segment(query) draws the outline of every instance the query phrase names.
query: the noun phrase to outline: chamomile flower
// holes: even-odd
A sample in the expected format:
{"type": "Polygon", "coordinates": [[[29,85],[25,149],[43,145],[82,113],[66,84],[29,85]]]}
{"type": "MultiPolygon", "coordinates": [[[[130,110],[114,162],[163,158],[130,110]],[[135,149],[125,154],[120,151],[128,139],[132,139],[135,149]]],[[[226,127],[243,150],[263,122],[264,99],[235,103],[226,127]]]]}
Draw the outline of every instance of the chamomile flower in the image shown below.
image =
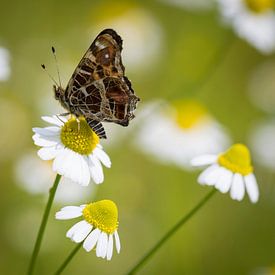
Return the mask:
{"type": "Polygon", "coordinates": [[[264,53],[268,53],[272,52],[275,48],[275,10],[274,12],[275,4],[275,0],[218,0],[221,12],[227,22],[232,25],[234,29],[240,37],[246,40],[255,47],[259,50],[264,53]]]}
{"type": "Polygon", "coordinates": [[[225,152],[218,155],[203,155],[195,158],[191,161],[193,166],[198,166],[211,165],[199,175],[198,182],[203,185],[213,186],[221,192],[226,194],[230,189],[230,195],[232,199],[240,201],[243,199],[246,191],[252,203],[257,203],[259,196],[259,192],[257,182],[252,169],[250,153],[246,146],[242,144],[234,144],[225,152]]]}
{"type": "Polygon", "coordinates": [[[103,183],[104,178],[102,164],[109,168],[111,166],[111,162],[107,154],[104,152],[102,147],[99,143],[99,138],[93,130],[89,126],[84,118],[79,118],[78,120],[72,116],[69,120],[62,118],[62,120],[55,116],[49,117],[42,117],[43,120],[55,126],[40,128],[33,128],[34,133],[33,138],[35,144],[42,147],[38,152],[39,157],[44,160],[53,160],[53,170],[59,174],[83,186],[87,186],[89,183],[91,178],[97,184],[103,183]]]}
{"type": "Polygon", "coordinates": [[[172,163],[186,169],[191,169],[190,162],[193,157],[209,152],[216,153],[228,147],[229,139],[224,129],[208,112],[206,108],[199,103],[193,100],[181,100],[169,105],[167,102],[156,102],[151,104],[139,114],[140,124],[138,131],[136,142],[138,147],[147,154],[152,156],[164,163],[172,163]]]}
{"type": "Polygon", "coordinates": [[[59,220],[65,220],[80,217],[84,219],[71,227],[67,232],[66,236],[74,242],[79,243],[83,242],[83,248],[88,252],[95,248],[96,248],[96,257],[106,258],[107,260],[111,260],[113,252],[114,240],[117,252],[118,254],[121,248],[119,236],[117,231],[118,227],[118,212],[116,204],[110,200],[102,200],[90,204],[78,206],[66,206],[56,213],[55,217],[59,220]]]}

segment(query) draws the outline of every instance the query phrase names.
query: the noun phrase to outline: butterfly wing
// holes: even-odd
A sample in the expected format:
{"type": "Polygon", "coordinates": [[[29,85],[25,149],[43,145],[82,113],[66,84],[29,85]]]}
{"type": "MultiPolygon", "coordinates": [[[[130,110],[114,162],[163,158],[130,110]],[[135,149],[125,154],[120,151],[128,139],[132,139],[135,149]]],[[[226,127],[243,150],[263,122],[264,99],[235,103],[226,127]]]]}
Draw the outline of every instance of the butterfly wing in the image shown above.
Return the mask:
{"type": "Polygon", "coordinates": [[[114,122],[124,126],[128,125],[130,119],[134,117],[133,112],[136,108],[136,104],[139,99],[135,96],[128,78],[124,76],[125,69],[122,63],[121,57],[122,45],[122,39],[113,29],[105,29],[95,39],[85,54],[76,68],[71,78],[65,91],[66,99],[69,103],[70,107],[70,111],[76,115],[82,115],[85,117],[97,122],[104,121],[114,122]]]}

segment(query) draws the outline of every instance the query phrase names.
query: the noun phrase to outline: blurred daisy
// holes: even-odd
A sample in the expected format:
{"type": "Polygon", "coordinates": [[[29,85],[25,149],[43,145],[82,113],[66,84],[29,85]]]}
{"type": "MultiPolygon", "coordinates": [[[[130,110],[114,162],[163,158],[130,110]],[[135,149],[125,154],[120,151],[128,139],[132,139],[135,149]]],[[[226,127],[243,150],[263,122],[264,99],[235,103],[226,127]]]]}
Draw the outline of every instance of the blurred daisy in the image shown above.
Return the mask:
{"type": "MultiPolygon", "coordinates": [[[[52,172],[52,165],[50,161],[43,161],[37,157],[35,153],[31,152],[21,156],[15,163],[15,172],[16,184],[22,189],[31,194],[38,195],[48,195],[49,190],[56,176],[52,172]]],[[[58,188],[55,197],[55,201],[61,203],[66,203],[73,202],[77,203],[86,199],[91,198],[91,193],[94,197],[95,193],[95,185],[90,185],[87,187],[83,187],[74,183],[70,179],[62,177],[58,188]]]]}
{"type": "Polygon", "coordinates": [[[9,79],[10,75],[10,56],[9,52],[6,48],[0,47],[0,81],[5,81],[9,79]]]}
{"type": "Polygon", "coordinates": [[[104,152],[102,147],[99,143],[99,138],[86,122],[84,118],[79,118],[78,120],[73,116],[68,120],[63,118],[64,122],[56,116],[50,117],[42,117],[43,120],[55,126],[40,128],[33,128],[34,133],[33,138],[35,144],[43,147],[38,152],[39,157],[44,160],[50,160],[54,159],[53,164],[53,170],[59,174],[81,185],[86,186],[89,184],[91,177],[96,184],[102,183],[104,179],[103,171],[101,163],[109,168],[111,166],[111,162],[107,154],[104,152]]]}
{"type": "Polygon", "coordinates": [[[187,168],[191,168],[190,161],[193,157],[209,152],[216,153],[226,148],[229,144],[229,140],[223,128],[207,111],[202,105],[195,101],[189,100],[176,102],[171,106],[164,102],[156,102],[146,107],[139,115],[139,121],[140,127],[138,131],[136,143],[142,151],[155,157],[159,160],[165,163],[173,163],[181,167],[187,168]]]}
{"type": "Polygon", "coordinates": [[[110,200],[101,200],[101,201],[79,206],[67,206],[63,208],[55,215],[56,219],[65,220],[80,217],[84,219],[77,223],[68,230],[66,236],[74,242],[79,243],[83,241],[83,248],[88,252],[96,247],[96,256],[109,260],[112,258],[113,250],[113,239],[114,237],[117,253],[120,253],[120,239],[117,231],[118,225],[118,212],[116,204],[110,200]]]}
{"type": "Polygon", "coordinates": [[[250,134],[250,142],[252,150],[252,151],[255,155],[258,163],[270,169],[275,169],[275,122],[274,120],[272,121],[268,121],[261,123],[260,123],[254,127],[250,134]]]}
{"type": "Polygon", "coordinates": [[[198,166],[211,165],[199,175],[198,182],[203,185],[213,186],[224,194],[230,190],[230,195],[232,199],[240,201],[244,198],[245,190],[246,190],[252,203],[257,203],[259,196],[259,192],[257,182],[252,169],[250,153],[246,146],[242,144],[233,144],[226,152],[216,155],[209,154],[200,156],[195,158],[191,161],[193,166],[198,166]]]}
{"type": "Polygon", "coordinates": [[[275,11],[274,13],[275,1],[273,0],[217,0],[219,4],[221,12],[227,22],[231,24],[237,33],[240,37],[246,40],[259,50],[264,53],[268,53],[272,52],[275,48],[275,11]]]}

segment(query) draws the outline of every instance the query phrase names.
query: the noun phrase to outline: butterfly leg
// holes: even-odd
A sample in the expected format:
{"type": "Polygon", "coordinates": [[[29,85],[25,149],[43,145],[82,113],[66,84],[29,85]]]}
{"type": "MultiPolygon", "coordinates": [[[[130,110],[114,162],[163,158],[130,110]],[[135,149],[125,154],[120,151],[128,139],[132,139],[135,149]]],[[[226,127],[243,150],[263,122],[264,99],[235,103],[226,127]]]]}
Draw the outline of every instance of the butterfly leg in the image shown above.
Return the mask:
{"type": "Polygon", "coordinates": [[[71,113],[68,112],[66,113],[64,113],[55,115],[59,121],[60,120],[63,124],[65,123],[60,117],[69,115],[71,113]]]}
{"type": "Polygon", "coordinates": [[[78,127],[78,133],[80,130],[80,121],[78,117],[76,117],[76,119],[78,127]]]}
{"type": "Polygon", "coordinates": [[[86,120],[89,125],[92,129],[99,137],[101,139],[106,139],[107,137],[103,126],[101,122],[88,118],[86,118],[86,120]]]}
{"type": "Polygon", "coordinates": [[[58,114],[58,116],[67,116],[71,114],[70,112],[68,112],[64,113],[58,114]]]}

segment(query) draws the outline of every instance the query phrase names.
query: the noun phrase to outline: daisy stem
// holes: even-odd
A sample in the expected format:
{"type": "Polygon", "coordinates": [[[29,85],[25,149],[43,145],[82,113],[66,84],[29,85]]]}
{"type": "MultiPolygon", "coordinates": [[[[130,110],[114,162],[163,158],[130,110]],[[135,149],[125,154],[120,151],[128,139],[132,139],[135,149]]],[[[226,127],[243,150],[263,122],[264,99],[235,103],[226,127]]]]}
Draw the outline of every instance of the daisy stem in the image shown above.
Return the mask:
{"type": "Polygon", "coordinates": [[[57,188],[61,178],[61,175],[57,174],[53,185],[50,189],[49,192],[49,196],[47,204],[45,209],[36,240],[33,251],[27,275],[32,275],[34,270],[34,268],[37,258],[40,248],[42,240],[47,223],[49,215],[52,205],[55,195],[57,188]]]}
{"type": "Polygon", "coordinates": [[[58,275],[61,274],[71,260],[81,247],[82,245],[82,243],[79,243],[72,251],[62,264],[59,268],[54,274],[54,275],[58,275]]]}
{"type": "Polygon", "coordinates": [[[176,231],[188,221],[192,218],[192,217],[209,199],[216,193],[216,189],[213,189],[188,213],[179,220],[162,238],[157,242],[131,270],[127,273],[128,275],[133,274],[134,274],[144,265],[146,261],[148,261],[151,256],[164,244],[176,231]]]}

